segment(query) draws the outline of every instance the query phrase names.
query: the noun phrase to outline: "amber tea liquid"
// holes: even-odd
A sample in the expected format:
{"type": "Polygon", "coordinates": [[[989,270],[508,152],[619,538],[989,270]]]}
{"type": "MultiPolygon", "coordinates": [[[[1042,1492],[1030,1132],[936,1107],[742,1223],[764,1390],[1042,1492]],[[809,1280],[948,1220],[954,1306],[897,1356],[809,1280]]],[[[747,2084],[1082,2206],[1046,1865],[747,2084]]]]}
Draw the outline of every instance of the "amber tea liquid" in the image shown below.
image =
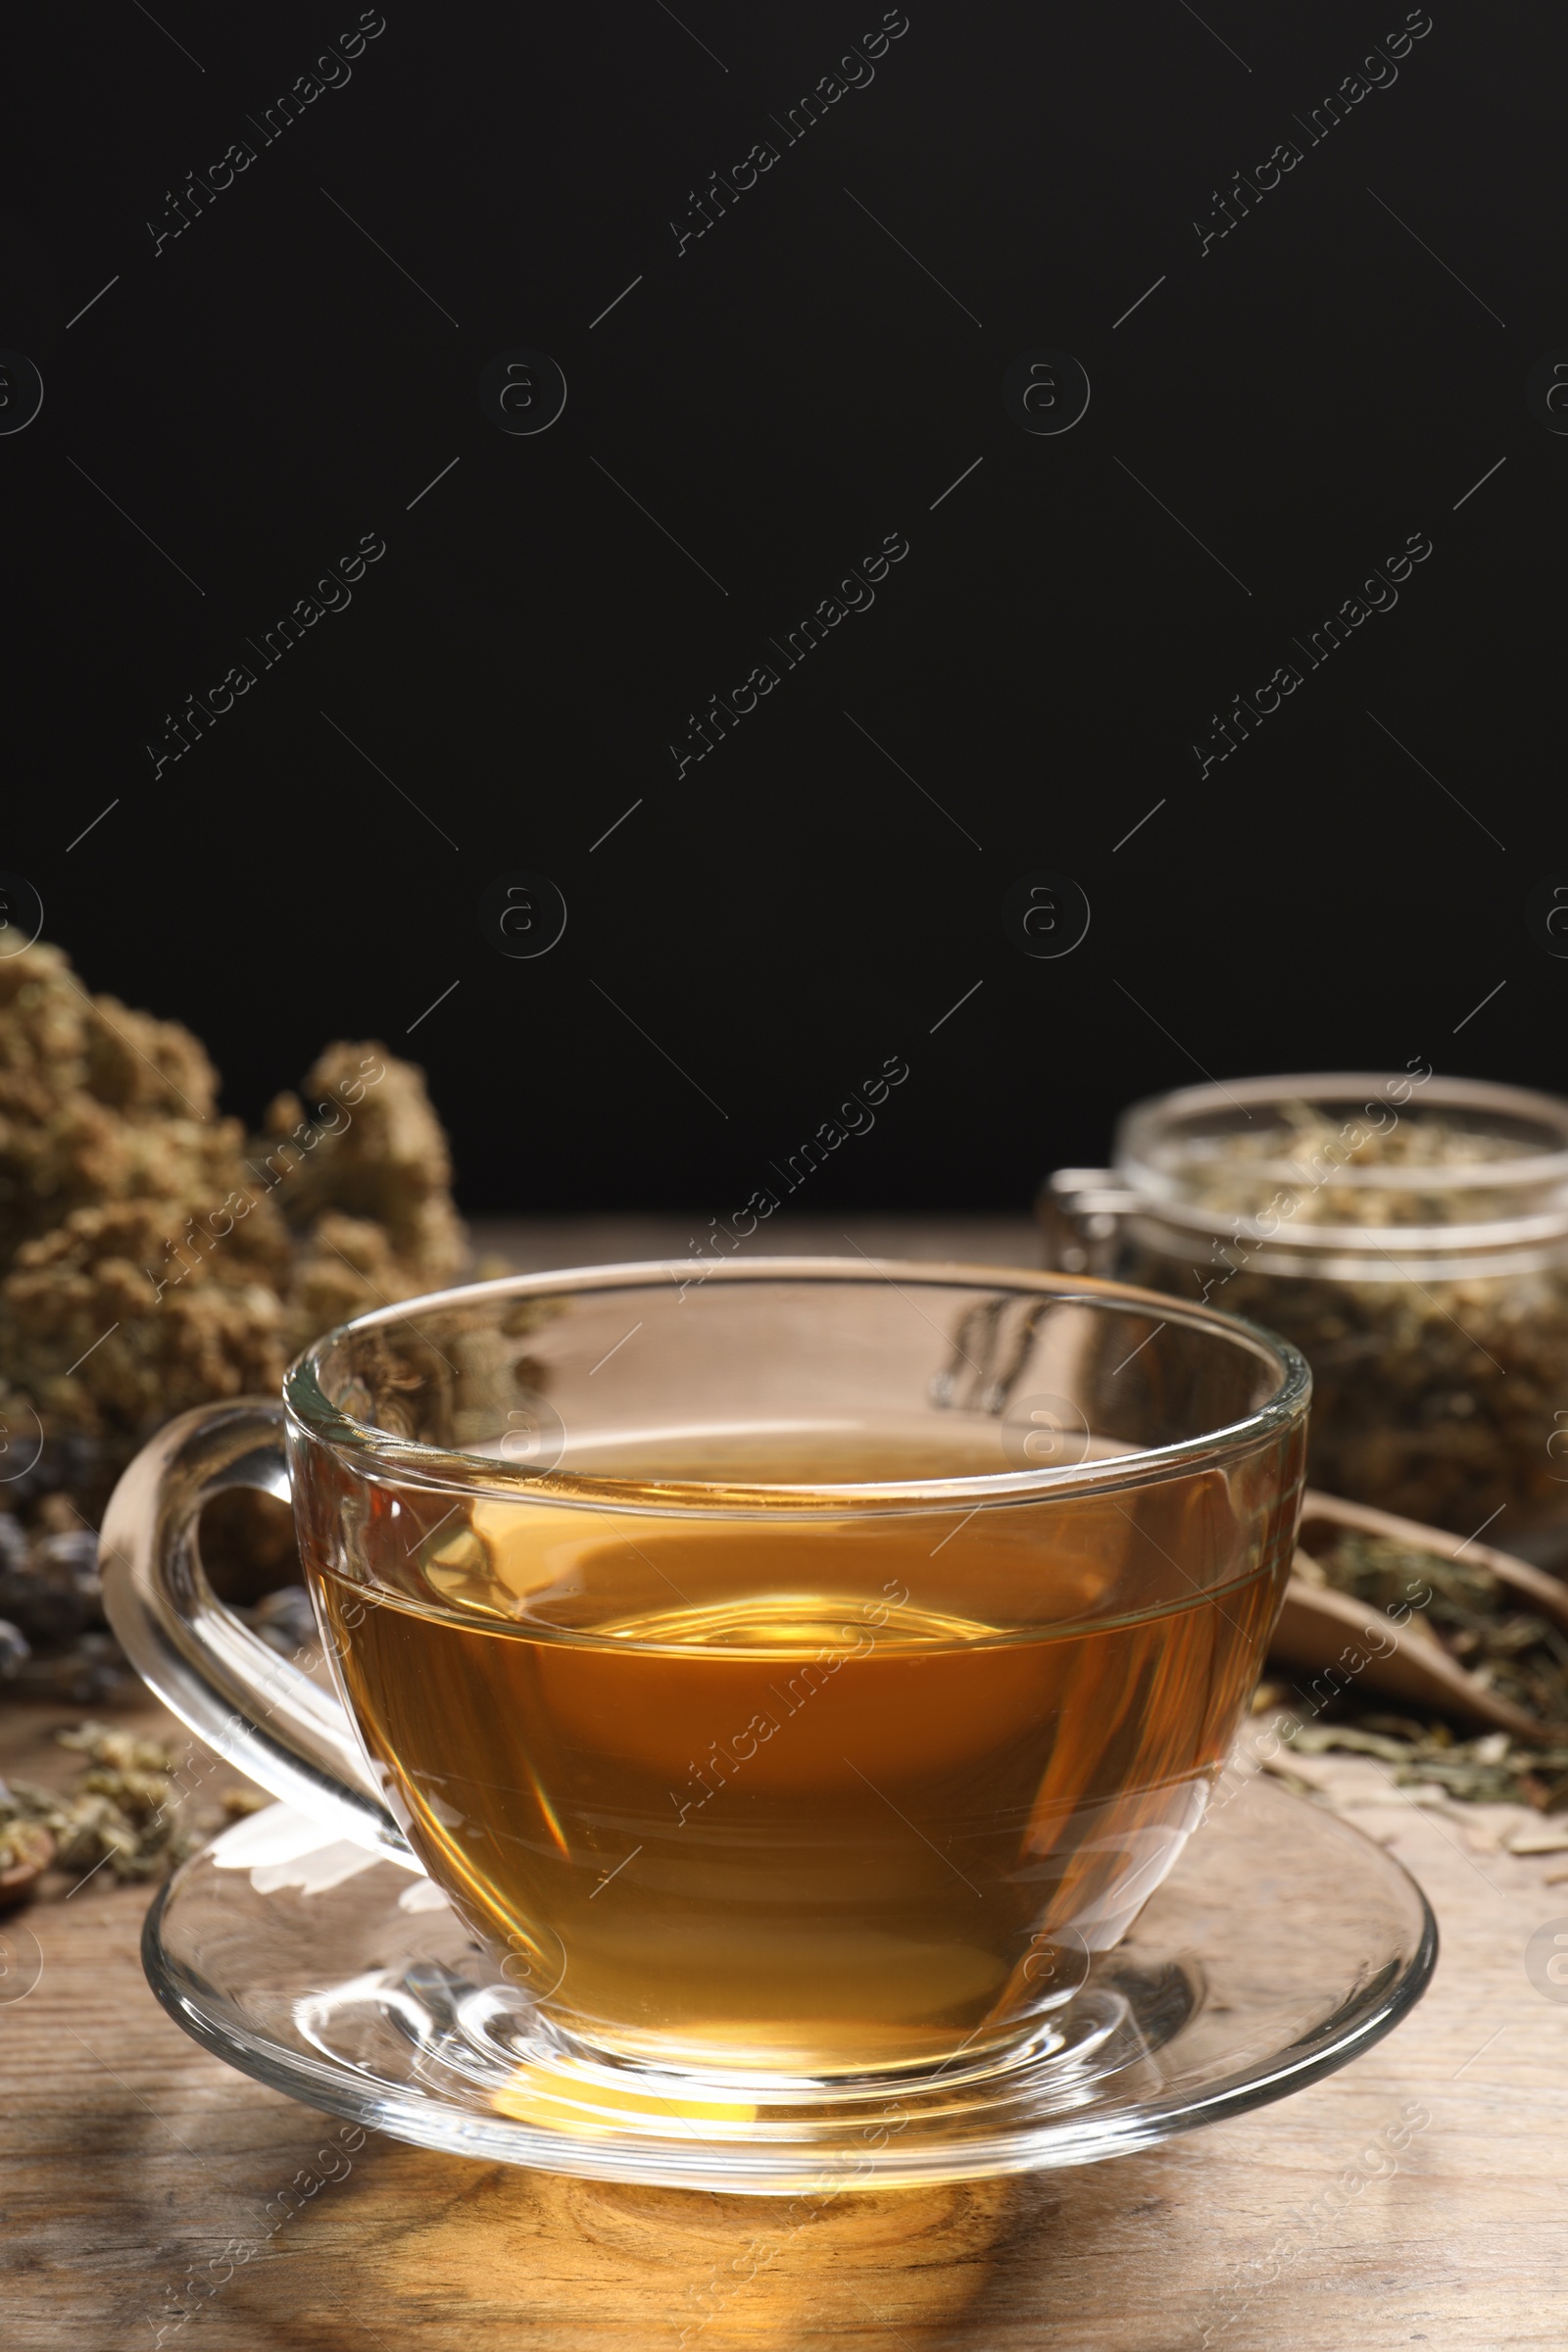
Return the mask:
{"type": "MultiPolygon", "coordinates": [[[[1024,2040],[1082,1974],[1085,1953],[1115,1943],[1194,1829],[1261,1661],[1288,1569],[1288,1512],[1253,1524],[1220,1472],[1066,1504],[851,1514],[765,1508],[730,1519],[482,1500],[374,1488],[352,1543],[355,1583],[312,1560],[312,1582],[349,1701],[409,1839],[479,1936],[554,2025],[602,2054],[727,2076],[824,2078],[976,2060],[1024,2040]]],[[[990,1429],[936,1445],[925,1420],[914,1433],[752,1435],[660,1445],[661,1476],[785,1481],[941,1477],[1004,1468],[990,1429]]],[[[645,1474],[628,1451],[617,1474],[645,1474]]]]}

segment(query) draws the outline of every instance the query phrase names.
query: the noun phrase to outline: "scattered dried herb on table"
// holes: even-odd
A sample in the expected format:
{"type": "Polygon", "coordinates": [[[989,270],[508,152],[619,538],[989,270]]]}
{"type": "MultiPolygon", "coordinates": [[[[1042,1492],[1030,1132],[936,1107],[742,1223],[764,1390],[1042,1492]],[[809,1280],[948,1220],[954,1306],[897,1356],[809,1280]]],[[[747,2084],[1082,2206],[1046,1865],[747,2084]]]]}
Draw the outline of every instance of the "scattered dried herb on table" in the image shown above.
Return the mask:
{"type": "Polygon", "coordinates": [[[1568,1742],[1549,1750],[1525,1745],[1498,1730],[1471,1740],[1457,1738],[1446,1724],[1368,1712],[1355,1719],[1301,1725],[1290,1739],[1289,1747],[1303,1754],[1343,1751],[1368,1754],[1393,1765],[1396,1786],[1437,1785],[1457,1802],[1526,1804],[1544,1814],[1568,1811],[1568,1742]]]}
{"type": "Polygon", "coordinates": [[[51,1868],[77,1882],[104,1865],[121,1881],[152,1880],[187,1857],[224,1820],[264,1806],[271,1799],[245,1784],[225,1788],[179,1818],[186,1801],[198,1792],[185,1782],[188,1763],[165,1743],[92,1723],[57,1733],[59,1744],[84,1755],[76,1790],[66,1794],[22,1779],[0,1784],[0,1905],[31,1893],[51,1868]]]}

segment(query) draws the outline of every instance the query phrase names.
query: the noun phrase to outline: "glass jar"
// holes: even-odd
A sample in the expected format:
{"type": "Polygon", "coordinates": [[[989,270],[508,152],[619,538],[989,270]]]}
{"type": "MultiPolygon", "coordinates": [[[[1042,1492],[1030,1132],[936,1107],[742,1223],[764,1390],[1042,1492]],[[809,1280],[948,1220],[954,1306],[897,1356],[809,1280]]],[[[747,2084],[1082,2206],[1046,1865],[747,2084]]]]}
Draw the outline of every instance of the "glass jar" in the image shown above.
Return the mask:
{"type": "Polygon", "coordinates": [[[1568,1563],[1568,1102],[1500,1085],[1436,1077],[1422,1064],[1405,1073],[1259,1078],[1185,1089],[1131,1107],[1117,1125],[1112,1170],[1060,1169],[1040,1197],[1048,1264],[1065,1272],[1108,1275],[1225,1308],[1286,1336],[1309,1358],[1315,1380],[1307,1473],[1315,1487],[1491,1543],[1543,1564],[1568,1563]]]}

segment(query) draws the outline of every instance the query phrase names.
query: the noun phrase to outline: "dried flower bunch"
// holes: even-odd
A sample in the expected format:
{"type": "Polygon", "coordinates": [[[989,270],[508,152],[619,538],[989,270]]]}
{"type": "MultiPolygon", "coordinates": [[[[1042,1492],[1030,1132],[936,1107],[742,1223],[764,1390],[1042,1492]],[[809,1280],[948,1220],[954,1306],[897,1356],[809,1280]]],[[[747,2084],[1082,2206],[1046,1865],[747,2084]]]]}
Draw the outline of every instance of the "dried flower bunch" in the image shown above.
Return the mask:
{"type": "Polygon", "coordinates": [[[92,1531],[116,1477],[150,1433],[175,1412],[216,1398],[277,1390],[288,1362],[311,1339],[349,1316],[448,1284],[463,1271],[467,1243],[450,1195],[451,1156],[419,1071],[373,1043],[329,1046],[296,1094],[279,1094],[255,1137],[218,1108],[218,1075],[200,1042],[184,1028],[87,992],[61,950],[41,942],[0,962],[0,1668],[55,1694],[90,1700],[111,1694],[116,1671],[112,1642],[98,1634],[92,1531]]]}

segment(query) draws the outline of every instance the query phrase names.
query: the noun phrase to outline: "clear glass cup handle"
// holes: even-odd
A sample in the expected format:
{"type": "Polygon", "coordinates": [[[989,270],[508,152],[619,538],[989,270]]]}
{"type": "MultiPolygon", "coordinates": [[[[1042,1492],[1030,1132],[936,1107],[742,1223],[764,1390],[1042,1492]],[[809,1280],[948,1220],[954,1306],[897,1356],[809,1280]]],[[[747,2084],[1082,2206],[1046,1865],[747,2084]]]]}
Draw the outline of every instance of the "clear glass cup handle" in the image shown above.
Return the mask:
{"type": "Polygon", "coordinates": [[[287,1803],[359,1845],[388,1853],[410,1868],[421,1868],[387,1811],[351,1719],[340,1700],[261,1641],[215,1593],[202,1567],[196,1526],[204,1504],[225,1490],[245,1486],[290,1499],[282,1401],[259,1396],[200,1407],[172,1419],[137,1455],[114,1490],[99,1542],[105,1609],[115,1635],[149,1687],[201,1740],[287,1803]]]}
{"type": "Polygon", "coordinates": [[[1044,1236],[1044,1262],[1049,1269],[1074,1274],[1115,1278],[1124,1218],[1141,1204],[1137,1196],[1120,1185],[1112,1169],[1062,1168],[1048,1179],[1037,1200],[1037,1212],[1044,1236]]]}

